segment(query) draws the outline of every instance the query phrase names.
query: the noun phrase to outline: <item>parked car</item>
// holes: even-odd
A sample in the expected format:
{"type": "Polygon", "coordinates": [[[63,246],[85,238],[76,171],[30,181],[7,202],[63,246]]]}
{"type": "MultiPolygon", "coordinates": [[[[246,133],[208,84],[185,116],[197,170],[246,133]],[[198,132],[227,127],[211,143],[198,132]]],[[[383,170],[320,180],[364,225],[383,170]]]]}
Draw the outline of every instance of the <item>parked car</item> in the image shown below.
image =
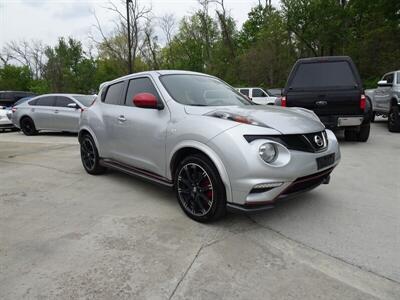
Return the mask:
{"type": "Polygon", "coordinates": [[[366,98],[361,80],[356,67],[351,58],[346,56],[332,56],[330,57],[321,57],[301,59],[296,62],[290,74],[286,85],[283,91],[280,105],[288,107],[302,107],[314,111],[326,127],[335,130],[344,129],[346,140],[364,142],[368,140],[370,131],[371,109],[371,104],[366,98]]]}
{"type": "Polygon", "coordinates": [[[36,96],[36,94],[31,92],[19,91],[0,91],[0,106],[11,107],[20,99],[25,97],[32,96],[36,96]]]}
{"type": "MultiPolygon", "coordinates": [[[[12,108],[18,106],[18,105],[23,103],[34,97],[35,96],[29,96],[27,97],[22,98],[15,102],[13,106],[8,108],[7,112],[7,116],[10,121],[12,121],[12,116],[14,109],[12,108]]],[[[14,127],[14,128],[18,129],[18,128],[13,125],[14,127]]]]}
{"type": "Polygon", "coordinates": [[[12,122],[11,122],[7,116],[9,110],[10,109],[4,106],[0,106],[0,130],[2,131],[12,129],[10,130],[14,130],[15,128],[15,127],[12,122]]]}
{"type": "Polygon", "coordinates": [[[92,95],[64,94],[47,94],[33,98],[14,107],[13,108],[12,121],[16,127],[20,128],[25,135],[33,135],[42,130],[62,131],[71,132],[78,132],[79,126],[80,112],[92,104],[96,96],[92,95]]]}
{"type": "Polygon", "coordinates": [[[279,97],[281,96],[282,92],[283,89],[281,88],[273,88],[271,89],[267,89],[267,93],[272,96],[279,97]]]}
{"type": "Polygon", "coordinates": [[[271,95],[263,89],[261,88],[256,87],[252,88],[246,88],[248,87],[244,88],[238,88],[237,90],[241,93],[246,96],[253,102],[257,104],[264,105],[275,105],[276,96],[271,95]]]}
{"type": "Polygon", "coordinates": [[[378,83],[378,87],[370,94],[372,101],[373,111],[373,115],[372,120],[374,121],[376,115],[388,116],[388,127],[389,131],[396,132],[400,132],[400,113],[399,109],[400,105],[400,70],[387,73],[382,78],[378,83]]]}
{"type": "Polygon", "coordinates": [[[341,158],[336,136],[330,130],[326,130],[315,114],[302,108],[287,109],[279,107],[255,105],[234,89],[217,78],[199,73],[180,71],[152,71],[128,75],[114,80],[102,86],[99,96],[92,106],[81,113],[79,136],[82,165],[89,174],[102,174],[108,167],[174,188],[179,203],[184,212],[192,219],[205,222],[217,219],[223,216],[228,208],[243,211],[254,211],[269,208],[281,198],[314,188],[323,183],[328,183],[330,174],[341,158]]]}

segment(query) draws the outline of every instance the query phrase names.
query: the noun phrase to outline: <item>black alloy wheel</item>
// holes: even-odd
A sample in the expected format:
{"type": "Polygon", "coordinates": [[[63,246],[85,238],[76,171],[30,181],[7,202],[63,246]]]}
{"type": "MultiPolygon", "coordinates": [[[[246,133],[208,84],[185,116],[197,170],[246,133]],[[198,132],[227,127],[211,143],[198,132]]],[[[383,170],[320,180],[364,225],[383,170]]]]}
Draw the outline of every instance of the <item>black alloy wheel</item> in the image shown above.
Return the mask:
{"type": "Polygon", "coordinates": [[[20,123],[21,129],[25,135],[30,136],[37,134],[37,131],[34,123],[32,119],[28,117],[24,117],[21,121],[21,125],[20,123]]]}
{"type": "Polygon", "coordinates": [[[94,175],[100,174],[105,172],[106,168],[100,165],[99,162],[99,157],[97,149],[95,144],[91,136],[87,135],[86,135],[81,138],[80,142],[80,146],[81,160],[84,167],[87,172],[94,175]]]}
{"type": "Polygon", "coordinates": [[[392,106],[388,116],[388,127],[389,131],[394,132],[400,132],[400,116],[399,107],[397,106],[392,106]]]}
{"type": "Polygon", "coordinates": [[[215,167],[209,159],[203,155],[197,154],[188,157],[181,162],[178,167],[175,174],[175,185],[178,201],[185,213],[191,218],[197,221],[204,222],[215,220],[223,216],[226,210],[226,204],[225,189],[223,184],[215,167]]]}

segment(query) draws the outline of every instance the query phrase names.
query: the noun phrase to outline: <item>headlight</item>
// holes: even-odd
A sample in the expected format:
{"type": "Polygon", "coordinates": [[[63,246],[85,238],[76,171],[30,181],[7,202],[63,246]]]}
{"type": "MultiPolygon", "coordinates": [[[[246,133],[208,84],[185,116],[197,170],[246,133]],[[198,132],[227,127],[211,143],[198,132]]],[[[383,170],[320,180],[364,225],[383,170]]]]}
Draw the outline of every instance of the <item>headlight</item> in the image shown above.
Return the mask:
{"type": "Polygon", "coordinates": [[[277,156],[277,150],[275,144],[271,143],[263,143],[259,148],[259,154],[262,159],[267,163],[271,163],[276,160],[277,156]]]}

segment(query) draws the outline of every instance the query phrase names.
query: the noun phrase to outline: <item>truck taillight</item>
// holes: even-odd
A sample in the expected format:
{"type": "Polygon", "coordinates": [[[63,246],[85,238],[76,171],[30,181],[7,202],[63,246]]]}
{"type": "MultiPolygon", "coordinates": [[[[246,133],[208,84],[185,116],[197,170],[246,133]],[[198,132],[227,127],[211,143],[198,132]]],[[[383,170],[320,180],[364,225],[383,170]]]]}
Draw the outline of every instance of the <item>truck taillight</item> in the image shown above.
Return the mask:
{"type": "Polygon", "coordinates": [[[365,111],[366,107],[366,96],[362,94],[360,100],[360,106],[361,110],[365,111]]]}
{"type": "Polygon", "coordinates": [[[281,101],[281,105],[282,107],[286,107],[287,105],[287,101],[286,96],[282,96],[281,101]]]}

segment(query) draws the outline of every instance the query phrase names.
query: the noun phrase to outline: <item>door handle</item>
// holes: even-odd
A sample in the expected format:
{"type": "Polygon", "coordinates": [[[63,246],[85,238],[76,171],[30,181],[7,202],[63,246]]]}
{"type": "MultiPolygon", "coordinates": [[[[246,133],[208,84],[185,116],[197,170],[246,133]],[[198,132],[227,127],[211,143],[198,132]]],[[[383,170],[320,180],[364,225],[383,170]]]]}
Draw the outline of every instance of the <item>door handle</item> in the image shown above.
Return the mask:
{"type": "Polygon", "coordinates": [[[57,113],[55,114],[59,113],[59,110],[55,110],[54,113],[57,113]]]}
{"type": "Polygon", "coordinates": [[[125,116],[122,115],[118,117],[118,121],[123,122],[127,121],[126,120],[125,116]]]}

